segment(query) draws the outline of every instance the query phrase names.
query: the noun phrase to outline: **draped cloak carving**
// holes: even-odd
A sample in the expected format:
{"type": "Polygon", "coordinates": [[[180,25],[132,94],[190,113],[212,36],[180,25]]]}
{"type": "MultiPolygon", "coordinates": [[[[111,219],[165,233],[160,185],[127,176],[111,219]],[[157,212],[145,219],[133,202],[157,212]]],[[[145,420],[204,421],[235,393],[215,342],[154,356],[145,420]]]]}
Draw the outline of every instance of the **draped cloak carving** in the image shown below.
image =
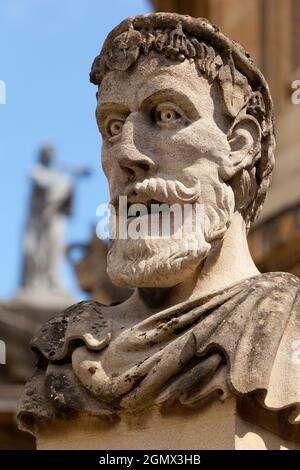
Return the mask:
{"type": "Polygon", "coordinates": [[[171,411],[175,403],[187,407],[199,406],[209,399],[223,399],[232,394],[237,398],[238,410],[241,416],[289,440],[300,442],[300,280],[293,275],[284,273],[268,273],[256,276],[208,297],[187,302],[149,316],[132,325],[121,324],[120,318],[126,318],[126,302],[118,306],[119,316],[114,317],[114,307],[104,306],[95,301],[86,301],[72,306],[46,324],[32,342],[32,347],[37,353],[39,358],[35,374],[26,386],[20,401],[18,415],[21,428],[34,433],[38,426],[50,419],[64,419],[82,414],[113,417],[128,412],[135,412],[155,405],[171,411]]]}

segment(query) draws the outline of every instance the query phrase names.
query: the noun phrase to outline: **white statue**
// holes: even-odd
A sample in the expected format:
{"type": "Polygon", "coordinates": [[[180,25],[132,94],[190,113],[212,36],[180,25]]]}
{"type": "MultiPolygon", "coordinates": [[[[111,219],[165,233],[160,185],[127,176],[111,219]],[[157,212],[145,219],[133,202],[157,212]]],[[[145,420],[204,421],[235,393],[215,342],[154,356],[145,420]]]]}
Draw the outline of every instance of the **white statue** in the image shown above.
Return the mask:
{"type": "Polygon", "coordinates": [[[70,214],[72,197],[72,183],[68,177],[52,167],[53,151],[49,146],[41,150],[39,161],[32,173],[32,189],[29,218],[27,224],[24,243],[24,266],[22,283],[24,288],[30,288],[35,289],[39,288],[53,290],[61,288],[61,281],[59,275],[59,266],[63,255],[64,247],[63,242],[66,220],[70,214]]]}
{"type": "Polygon", "coordinates": [[[22,284],[24,289],[53,292],[62,291],[63,287],[59,271],[64,252],[64,238],[67,219],[71,214],[73,194],[73,177],[84,176],[88,174],[86,169],[75,170],[72,175],[52,166],[54,153],[52,147],[44,147],[40,153],[39,161],[32,172],[32,190],[29,216],[25,232],[24,249],[24,262],[22,284]]]}

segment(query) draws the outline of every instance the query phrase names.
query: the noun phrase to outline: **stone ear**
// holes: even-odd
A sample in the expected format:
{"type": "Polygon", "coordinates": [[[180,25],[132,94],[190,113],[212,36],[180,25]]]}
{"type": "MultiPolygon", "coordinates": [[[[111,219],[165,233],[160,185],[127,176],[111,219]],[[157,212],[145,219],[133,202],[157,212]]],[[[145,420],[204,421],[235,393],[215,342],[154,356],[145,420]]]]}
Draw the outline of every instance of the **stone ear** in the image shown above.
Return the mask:
{"type": "Polygon", "coordinates": [[[223,168],[223,180],[229,180],[242,170],[250,166],[256,158],[259,153],[261,146],[261,130],[257,121],[253,116],[246,116],[242,117],[235,122],[228,135],[228,142],[230,146],[230,150],[229,161],[225,168],[223,168]]]}

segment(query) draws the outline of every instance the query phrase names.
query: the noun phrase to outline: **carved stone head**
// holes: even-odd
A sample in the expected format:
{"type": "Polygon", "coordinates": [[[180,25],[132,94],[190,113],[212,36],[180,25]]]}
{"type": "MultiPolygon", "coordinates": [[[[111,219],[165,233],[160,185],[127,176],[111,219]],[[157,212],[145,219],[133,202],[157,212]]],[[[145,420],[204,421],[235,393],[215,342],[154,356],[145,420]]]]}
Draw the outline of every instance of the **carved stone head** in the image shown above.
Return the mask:
{"type": "Polygon", "coordinates": [[[117,239],[111,241],[108,256],[108,272],[115,283],[124,286],[151,287],[169,287],[187,278],[209,255],[211,250],[220,246],[235,213],[241,214],[246,231],[256,218],[265,198],[270,183],[273,166],[275,141],[274,137],[272,103],[266,82],[242,47],[227,38],[206,20],[166,13],[158,13],[130,18],[124,21],[109,34],[99,55],[94,61],[90,76],[91,81],[99,86],[96,117],[103,138],[102,157],[103,168],[108,179],[112,201],[118,210],[118,196],[127,195],[129,204],[142,203],[149,206],[152,202],[200,205],[203,209],[203,223],[200,230],[192,230],[179,239],[174,236],[175,228],[169,238],[117,239]]]}

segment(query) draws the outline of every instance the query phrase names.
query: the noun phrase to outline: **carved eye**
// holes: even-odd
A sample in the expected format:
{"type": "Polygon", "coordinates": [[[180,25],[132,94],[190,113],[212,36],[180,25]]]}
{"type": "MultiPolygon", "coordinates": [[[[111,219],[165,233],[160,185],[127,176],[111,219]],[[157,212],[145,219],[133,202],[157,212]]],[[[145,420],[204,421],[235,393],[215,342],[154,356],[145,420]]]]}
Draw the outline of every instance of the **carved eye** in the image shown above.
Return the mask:
{"type": "Polygon", "coordinates": [[[165,103],[158,105],[155,109],[154,116],[155,122],[161,125],[173,125],[180,122],[182,119],[182,114],[178,108],[172,103],[165,103]]]}
{"type": "Polygon", "coordinates": [[[115,120],[110,123],[109,128],[110,134],[113,136],[120,134],[122,130],[123,125],[123,121],[115,120]]]}
{"type": "Polygon", "coordinates": [[[120,135],[124,124],[124,120],[118,117],[115,117],[109,116],[106,121],[105,124],[105,128],[110,142],[112,142],[117,139],[120,135]]]}

